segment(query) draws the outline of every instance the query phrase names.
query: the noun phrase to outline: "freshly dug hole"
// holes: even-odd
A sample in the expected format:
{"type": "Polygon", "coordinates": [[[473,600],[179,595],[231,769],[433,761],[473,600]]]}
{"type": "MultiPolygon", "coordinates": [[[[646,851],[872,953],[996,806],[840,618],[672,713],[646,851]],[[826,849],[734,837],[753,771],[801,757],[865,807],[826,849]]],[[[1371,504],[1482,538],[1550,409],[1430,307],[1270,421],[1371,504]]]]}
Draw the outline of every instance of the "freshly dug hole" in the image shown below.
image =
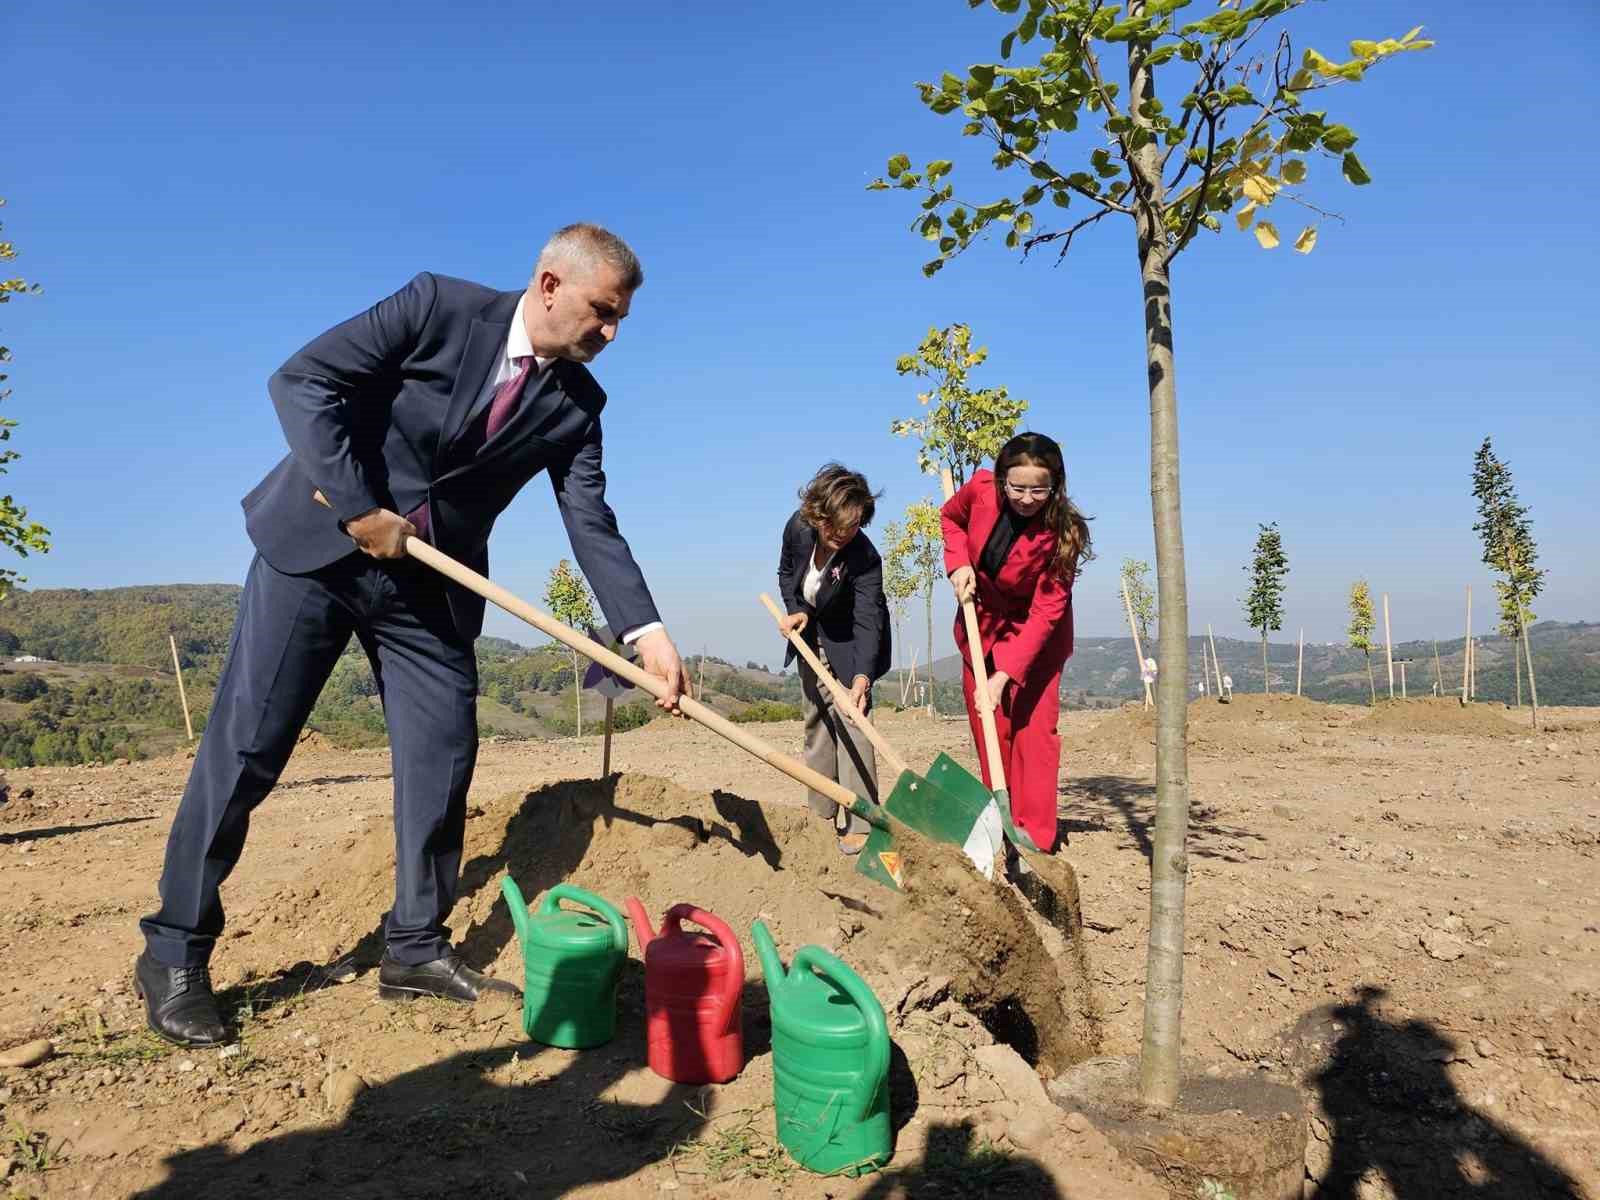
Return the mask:
{"type": "MultiPolygon", "coordinates": [[[[987,882],[974,873],[959,850],[896,830],[909,885],[901,894],[863,878],[837,850],[831,827],[796,805],[760,804],[729,793],[696,794],[643,773],[569,781],[500,797],[473,811],[467,824],[460,893],[450,925],[470,964],[491,966],[498,977],[521,981],[521,954],[497,882],[509,870],[533,907],[555,883],[573,882],[619,905],[630,894],[641,898],[654,923],[671,904],[690,901],[732,924],[745,946],[747,978],[761,978],[747,934],[758,915],[772,929],[786,963],[803,943],[820,944],[850,963],[889,1007],[893,983],[907,966],[950,978],[950,994],[1048,1077],[1095,1052],[1099,1030],[1087,980],[1075,876],[1066,860],[1058,860],[1056,876],[1071,882],[1061,899],[1073,928],[1058,948],[1010,886],[987,882]]],[[[393,832],[387,820],[376,820],[316,875],[278,893],[241,921],[275,920],[301,927],[313,953],[362,949],[361,958],[375,961],[381,918],[393,899],[393,832]]]]}

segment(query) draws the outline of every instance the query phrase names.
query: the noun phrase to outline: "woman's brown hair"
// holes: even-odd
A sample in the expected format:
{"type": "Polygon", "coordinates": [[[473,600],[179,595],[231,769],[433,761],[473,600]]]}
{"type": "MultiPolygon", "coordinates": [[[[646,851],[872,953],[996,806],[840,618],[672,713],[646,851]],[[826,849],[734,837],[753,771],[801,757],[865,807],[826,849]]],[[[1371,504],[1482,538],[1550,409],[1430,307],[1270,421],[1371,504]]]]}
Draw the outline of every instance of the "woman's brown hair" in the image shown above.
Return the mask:
{"type": "Polygon", "coordinates": [[[824,465],[799,493],[801,518],[815,530],[826,524],[836,530],[858,516],[860,528],[869,525],[875,512],[876,496],[864,476],[834,461],[824,465]]]}
{"type": "Polygon", "coordinates": [[[1043,512],[1045,524],[1057,534],[1058,542],[1054,567],[1059,578],[1066,583],[1077,579],[1083,564],[1094,557],[1087,519],[1068,496],[1063,458],[1058,443],[1044,435],[1030,432],[1016,435],[1006,443],[997,457],[994,472],[997,502],[1003,509],[1006,505],[1005,484],[1008,471],[1015,466],[1035,466],[1048,470],[1051,477],[1051,492],[1043,512]]]}

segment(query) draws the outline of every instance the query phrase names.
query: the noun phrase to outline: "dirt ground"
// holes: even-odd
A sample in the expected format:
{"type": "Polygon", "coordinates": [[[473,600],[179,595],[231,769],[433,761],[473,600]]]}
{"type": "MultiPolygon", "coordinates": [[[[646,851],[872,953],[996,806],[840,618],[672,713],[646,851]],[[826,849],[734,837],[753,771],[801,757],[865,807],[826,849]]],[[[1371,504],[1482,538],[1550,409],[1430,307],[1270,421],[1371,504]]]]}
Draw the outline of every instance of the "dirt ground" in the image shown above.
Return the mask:
{"type": "MultiPolygon", "coordinates": [[[[128,979],[140,914],[152,908],[165,835],[189,765],[183,755],[126,766],[13,770],[0,822],[1,1056],[48,1038],[52,1057],[33,1066],[0,1066],[1,1164],[10,1197],[662,1197],[1061,1197],[1070,1200],[1155,1200],[1169,1194],[1151,1160],[1124,1157],[1082,1116],[1051,1104],[1045,1087],[1063,1057],[1138,1053],[1154,782],[1149,714],[1133,709],[1065,714],[1060,817],[1081,889],[1086,959],[1017,913],[919,907],[857,876],[787,779],[686,723],[657,722],[615,740],[612,780],[599,783],[599,740],[485,744],[471,798],[462,894],[451,924],[470,961],[520,982],[521,955],[497,888],[508,869],[531,900],[566,879],[620,902],[637,894],[654,917],[679,900],[716,911],[744,937],[746,1070],[731,1084],[702,1088],[665,1083],[645,1067],[642,970],[636,941],[622,982],[616,1040],[580,1053],[529,1044],[513,1010],[379,1002],[371,968],[392,881],[388,754],[304,744],[255,820],[243,863],[224,891],[230,923],[212,967],[243,1033],[237,1049],[183,1052],[149,1037],[128,979]],[[895,1158],[883,1172],[853,1180],[805,1174],[775,1144],[767,994],[747,933],[758,915],[772,928],[786,962],[806,942],[837,952],[872,985],[890,1018],[895,1158]]],[[[1310,1117],[1305,1194],[1325,1197],[1600,1197],[1600,709],[1550,710],[1537,736],[1516,713],[1424,701],[1378,709],[1242,696],[1193,705],[1184,1040],[1195,1078],[1248,1073],[1301,1088],[1310,1117]]],[[[965,723],[896,714],[882,724],[913,765],[946,751],[972,765],[965,723]]],[[[759,727],[780,748],[799,749],[793,723],[759,727]]]]}

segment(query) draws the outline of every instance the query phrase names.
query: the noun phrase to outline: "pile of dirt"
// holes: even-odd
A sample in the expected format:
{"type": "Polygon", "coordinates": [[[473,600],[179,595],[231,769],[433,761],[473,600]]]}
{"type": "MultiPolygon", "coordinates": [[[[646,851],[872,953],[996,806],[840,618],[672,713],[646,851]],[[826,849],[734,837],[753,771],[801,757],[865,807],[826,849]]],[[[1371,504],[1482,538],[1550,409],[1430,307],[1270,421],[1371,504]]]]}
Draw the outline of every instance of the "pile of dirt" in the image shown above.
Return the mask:
{"type": "MultiPolygon", "coordinates": [[[[1335,707],[1296,696],[1237,695],[1226,705],[1212,698],[1195,699],[1188,706],[1187,736],[1190,747],[1222,755],[1265,754],[1298,747],[1306,739],[1298,727],[1314,723],[1329,725],[1342,723],[1335,707]]],[[[1156,731],[1156,710],[1133,701],[1096,723],[1076,744],[1084,750],[1153,760],[1156,731]]]]}
{"type": "Polygon", "coordinates": [[[1356,728],[1363,732],[1430,735],[1449,734],[1464,736],[1527,736],[1530,731],[1511,723],[1489,706],[1482,704],[1461,705],[1457,699],[1427,697],[1415,699],[1384,701],[1378,703],[1370,714],[1356,723],[1356,728]]]}
{"type": "MultiPolygon", "coordinates": [[[[896,835],[905,863],[907,890],[898,894],[863,877],[837,851],[831,829],[803,808],[759,805],[729,793],[694,794],[651,775],[621,774],[603,780],[568,780],[530,792],[513,792],[469,813],[459,898],[452,922],[454,937],[472,964],[491,963],[499,977],[521,980],[522,957],[498,882],[509,871],[532,907],[554,884],[567,882],[592,890],[619,907],[628,896],[639,896],[653,920],[674,903],[690,902],[723,918],[746,940],[747,977],[759,979],[759,967],[747,944],[750,925],[758,917],[770,927],[786,960],[803,944],[821,944],[854,967],[889,1005],[910,972],[931,980],[1047,1075],[1095,1052],[1099,1030],[1085,973],[1081,936],[1061,945],[1009,888],[981,880],[954,848],[896,835]]],[[[368,831],[347,841],[323,873],[279,891],[234,927],[279,923],[297,931],[308,957],[329,961],[347,952],[369,960],[381,946],[380,923],[393,889],[393,833],[388,821],[374,821],[368,831]]],[[[1067,868],[1072,892],[1062,902],[1077,917],[1076,879],[1067,868]]]]}

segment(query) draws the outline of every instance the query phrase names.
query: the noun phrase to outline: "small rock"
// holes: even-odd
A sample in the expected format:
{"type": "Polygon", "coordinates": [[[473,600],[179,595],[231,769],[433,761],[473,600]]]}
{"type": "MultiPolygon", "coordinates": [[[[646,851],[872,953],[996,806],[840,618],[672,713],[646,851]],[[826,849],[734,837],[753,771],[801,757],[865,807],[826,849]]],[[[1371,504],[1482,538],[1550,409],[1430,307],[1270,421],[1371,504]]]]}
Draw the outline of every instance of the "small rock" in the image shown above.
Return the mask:
{"type": "Polygon", "coordinates": [[[1454,961],[1462,957],[1466,952],[1466,944],[1459,938],[1449,933],[1437,930],[1430,930],[1421,935],[1420,941],[1423,948],[1430,957],[1440,961],[1454,961]]]}
{"type": "Polygon", "coordinates": [[[30,1068],[42,1064],[51,1058],[54,1052],[52,1044],[49,1039],[36,1039],[0,1053],[0,1067],[30,1068]]]}
{"type": "Polygon", "coordinates": [[[1474,1048],[1479,1057],[1487,1059],[1492,1057],[1496,1054],[1496,1049],[1493,1044],[1486,1038],[1480,1037],[1473,1042],[1474,1048]]]}
{"type": "Polygon", "coordinates": [[[1086,1133],[1091,1127],[1091,1122],[1082,1112],[1071,1112],[1066,1115],[1064,1123],[1067,1129],[1076,1134],[1086,1133]]]}
{"type": "Polygon", "coordinates": [[[340,1070],[329,1075],[323,1086],[324,1098],[330,1110],[343,1111],[369,1086],[363,1077],[351,1070],[340,1070]]]}
{"type": "Polygon", "coordinates": [[[1050,1142],[1053,1130],[1053,1123],[1045,1114],[1035,1111],[1029,1111],[1023,1113],[1009,1124],[1007,1135],[1012,1144],[1020,1149],[1036,1153],[1042,1151],[1050,1142]]]}
{"type": "Polygon", "coordinates": [[[188,1059],[182,1059],[175,1063],[175,1070],[181,1073],[193,1072],[196,1068],[196,1063],[188,1059]]]}
{"type": "Polygon", "coordinates": [[[242,1054],[242,1046],[236,1042],[223,1046],[219,1051],[219,1059],[228,1059],[238,1057],[242,1054]]]}

